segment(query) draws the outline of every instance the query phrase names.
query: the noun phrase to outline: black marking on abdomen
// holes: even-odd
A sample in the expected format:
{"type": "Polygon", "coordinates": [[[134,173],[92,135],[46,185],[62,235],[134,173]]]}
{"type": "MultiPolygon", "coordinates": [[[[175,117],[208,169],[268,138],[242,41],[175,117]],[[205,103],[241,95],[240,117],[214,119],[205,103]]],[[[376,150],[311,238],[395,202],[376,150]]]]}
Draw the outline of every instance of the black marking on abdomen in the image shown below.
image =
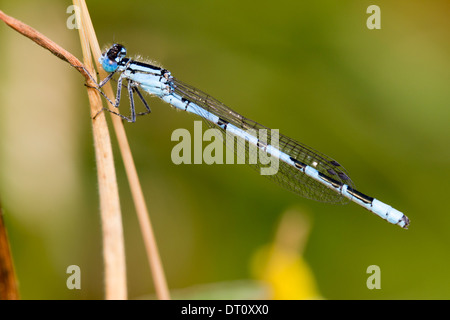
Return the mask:
{"type": "Polygon", "coordinates": [[[342,187],[343,185],[342,183],[329,177],[324,174],[320,172],[318,172],[319,177],[323,180],[333,185],[333,187],[337,188],[337,189],[342,187]]]}
{"type": "Polygon", "coordinates": [[[259,138],[257,142],[257,147],[260,148],[264,149],[264,151],[267,147],[267,144],[265,144],[261,142],[260,142],[259,138]]]}
{"type": "Polygon", "coordinates": [[[186,112],[189,105],[191,102],[191,101],[185,98],[183,98],[181,99],[183,103],[187,102],[185,108],[185,110],[186,112]]]}
{"type": "Polygon", "coordinates": [[[290,156],[290,160],[293,161],[295,166],[300,169],[303,170],[305,169],[307,165],[291,157],[290,156]]]}
{"type": "Polygon", "coordinates": [[[374,198],[373,198],[362,193],[352,188],[348,187],[347,190],[348,193],[367,204],[372,204],[374,198]]]}
{"type": "Polygon", "coordinates": [[[220,126],[225,130],[227,129],[227,125],[230,123],[225,120],[219,117],[219,119],[217,123],[220,126]]]}

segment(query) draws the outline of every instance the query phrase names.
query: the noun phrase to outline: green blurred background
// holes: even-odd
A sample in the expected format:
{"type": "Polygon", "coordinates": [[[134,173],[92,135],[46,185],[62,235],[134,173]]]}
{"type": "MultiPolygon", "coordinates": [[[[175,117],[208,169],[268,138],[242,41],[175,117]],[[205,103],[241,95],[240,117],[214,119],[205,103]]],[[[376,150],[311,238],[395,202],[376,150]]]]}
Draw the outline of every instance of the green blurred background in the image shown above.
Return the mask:
{"type": "MultiPolygon", "coordinates": [[[[272,241],[282,213],[292,207],[307,213],[313,223],[303,257],[309,265],[321,296],[326,299],[450,299],[450,216],[447,203],[450,177],[450,90],[449,1],[443,1],[239,1],[176,1],[93,1],[87,2],[100,44],[118,42],[127,46],[128,52],[162,64],[177,78],[202,89],[242,114],[325,153],[345,166],[358,189],[408,214],[412,226],[406,231],[387,223],[354,204],[334,206],[303,199],[283,189],[243,165],[173,165],[171,133],[178,128],[193,129],[194,116],[175,111],[155,98],[149,98],[153,114],[125,125],[153,223],[170,289],[188,288],[199,284],[220,283],[255,278],[251,270],[251,259],[260,248],[272,241]],[[381,30],[368,30],[366,8],[373,3],[381,7],[381,30]],[[369,290],[366,285],[368,265],[378,265],[381,270],[381,290],[369,290]]],[[[83,78],[71,67],[1,23],[0,32],[0,56],[2,75],[0,82],[0,198],[4,210],[22,298],[29,299],[103,299],[103,264],[96,171],[87,97],[83,78]],[[66,289],[66,266],[78,264],[82,272],[82,290],[66,289]]],[[[117,146],[113,140],[122,207],[126,247],[129,297],[134,298],[152,295],[153,287],[134,209],[117,146]]],[[[68,1],[18,1],[0,1],[2,11],[27,23],[81,58],[78,31],[66,28],[68,1]]]]}

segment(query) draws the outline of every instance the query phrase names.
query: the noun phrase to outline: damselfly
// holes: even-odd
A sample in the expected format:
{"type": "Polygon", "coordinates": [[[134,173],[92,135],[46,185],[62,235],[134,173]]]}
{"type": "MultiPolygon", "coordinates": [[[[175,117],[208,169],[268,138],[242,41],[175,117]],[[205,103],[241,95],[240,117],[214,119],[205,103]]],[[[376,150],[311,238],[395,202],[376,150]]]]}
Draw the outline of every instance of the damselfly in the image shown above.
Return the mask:
{"type": "MultiPolygon", "coordinates": [[[[126,87],[129,95],[131,108],[131,116],[127,117],[111,110],[107,110],[131,122],[136,121],[136,114],[133,96],[135,92],[148,110],[142,114],[150,113],[150,109],[139,89],[158,97],[174,107],[197,115],[203,118],[210,127],[219,129],[225,135],[230,135],[240,137],[240,141],[247,141],[245,151],[247,157],[254,149],[262,150],[269,155],[278,159],[280,164],[277,174],[267,176],[286,188],[301,196],[318,201],[332,203],[346,203],[349,199],[391,223],[407,229],[410,221],[403,213],[380,201],[355,190],[352,182],[344,168],[335,160],[279,133],[277,146],[259,136],[261,129],[269,131],[270,129],[244,117],[208,95],[197,89],[174,78],[169,71],[160,67],[126,58],[126,48],[119,44],[114,44],[101,56],[100,61],[104,70],[110,74],[100,83],[98,89],[103,93],[100,88],[110,80],[114,74],[119,73],[115,103],[109,100],[114,107],[118,107],[120,103],[123,79],[127,80],[126,87]],[[257,148],[250,148],[251,144],[257,148]]],[[[258,169],[261,164],[253,164],[258,169]]]]}

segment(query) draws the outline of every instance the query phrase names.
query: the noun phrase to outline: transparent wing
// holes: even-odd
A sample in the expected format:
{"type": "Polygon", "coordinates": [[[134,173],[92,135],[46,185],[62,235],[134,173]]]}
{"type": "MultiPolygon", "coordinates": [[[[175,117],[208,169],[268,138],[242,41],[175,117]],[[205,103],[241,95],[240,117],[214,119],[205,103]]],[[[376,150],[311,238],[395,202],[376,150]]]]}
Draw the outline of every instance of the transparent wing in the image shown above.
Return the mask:
{"type": "MultiPolygon", "coordinates": [[[[349,200],[338,193],[315,180],[296,168],[283,161],[279,161],[279,169],[277,173],[273,175],[265,175],[265,176],[291,191],[303,197],[321,202],[336,203],[347,203],[349,200]]],[[[263,126],[251,120],[244,117],[210,96],[197,89],[174,78],[173,81],[175,93],[203,108],[207,112],[211,113],[219,117],[220,119],[232,124],[237,127],[247,131],[251,130],[258,139],[260,138],[260,129],[266,130],[268,136],[262,137],[267,144],[271,144],[271,129],[263,126]]],[[[279,150],[285,153],[295,160],[314,168],[323,174],[342,184],[346,184],[353,189],[353,184],[346,171],[339,163],[327,156],[317,151],[286,136],[279,134],[279,150]]],[[[245,156],[246,160],[256,156],[254,152],[259,152],[260,148],[250,148],[249,143],[245,143],[242,139],[235,139],[235,143],[240,145],[235,146],[234,150],[238,157],[245,156]],[[245,153],[238,153],[237,150],[245,150],[245,153]]],[[[225,135],[221,138],[228,136],[234,138],[234,135],[213,122],[205,120],[209,127],[218,129],[225,135]]],[[[266,166],[258,162],[257,164],[249,164],[255,169],[259,169],[266,166]]]]}

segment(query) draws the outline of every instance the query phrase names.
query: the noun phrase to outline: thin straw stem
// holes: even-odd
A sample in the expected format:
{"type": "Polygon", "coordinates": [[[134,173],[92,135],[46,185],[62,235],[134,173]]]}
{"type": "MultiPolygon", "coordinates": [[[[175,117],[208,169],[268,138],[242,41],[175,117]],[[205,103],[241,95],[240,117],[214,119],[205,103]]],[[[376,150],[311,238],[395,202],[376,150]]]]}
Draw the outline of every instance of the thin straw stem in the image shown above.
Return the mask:
{"type": "MultiPolygon", "coordinates": [[[[100,204],[103,233],[104,238],[105,276],[105,295],[107,299],[126,299],[127,295],[126,290],[126,281],[125,260],[122,227],[118,191],[109,135],[104,115],[100,115],[93,123],[94,142],[97,164],[97,172],[99,184],[100,204]]],[[[5,14],[0,9],[0,20],[3,20],[7,25],[35,42],[59,58],[69,63],[79,71],[85,78],[88,86],[95,86],[87,72],[88,68],[92,74],[93,67],[91,62],[88,67],[84,66],[77,58],[45,36],[29,26],[16,19],[5,14]]],[[[92,114],[96,114],[98,110],[102,110],[102,102],[99,93],[95,89],[88,87],[88,94],[91,105],[92,114]]],[[[90,54],[88,42],[84,46],[84,51],[90,54]]],[[[86,62],[92,61],[89,57],[86,62]]]]}
{"type": "Polygon", "coordinates": [[[4,21],[8,26],[30,39],[42,47],[48,50],[53,54],[59,58],[67,62],[77,69],[85,78],[88,85],[93,85],[91,79],[87,73],[82,63],[74,56],[69,52],[64,49],[48,38],[41,33],[22,22],[14,18],[7,15],[2,11],[0,9],[0,20],[4,21]]]}
{"type": "MultiPolygon", "coordinates": [[[[112,121],[118,142],[129,183],[137,214],[138,219],[146,250],[149,264],[150,265],[156,292],[158,299],[164,300],[171,299],[158,249],[145,200],[136,169],[128,141],[126,135],[122,121],[119,117],[113,116],[112,121]]],[[[101,78],[103,79],[108,75],[103,70],[98,62],[101,52],[95,32],[89,14],[85,1],[80,0],[82,18],[86,26],[91,47],[101,78]]],[[[106,94],[111,101],[115,101],[112,86],[108,83],[103,87],[106,94]]]]}
{"type": "MultiPolygon", "coordinates": [[[[103,235],[103,252],[105,271],[105,299],[127,299],[126,266],[122,223],[118,189],[113,158],[111,143],[104,113],[99,116],[92,120],[92,125],[97,167],[100,198],[100,207],[103,235]]],[[[92,59],[86,28],[83,19],[78,18],[80,38],[85,65],[90,74],[94,74],[92,59]]],[[[88,92],[91,109],[91,114],[95,115],[103,108],[101,98],[99,92],[93,88],[88,88],[88,92]]],[[[80,6],[79,1],[75,0],[74,4],[80,6]]]]}
{"type": "MultiPolygon", "coordinates": [[[[113,162],[109,137],[103,113],[100,113],[93,122],[94,140],[96,147],[97,167],[103,170],[98,172],[99,186],[105,184],[105,191],[100,191],[100,205],[102,213],[103,234],[115,234],[122,244],[116,246],[115,250],[109,250],[112,256],[118,254],[122,258],[105,258],[105,271],[106,299],[126,299],[126,283],[124,258],[123,237],[120,215],[115,214],[116,218],[111,219],[107,218],[110,212],[120,212],[120,208],[113,162]],[[117,278],[121,289],[114,289],[115,285],[110,284],[113,278],[117,278]],[[115,264],[119,265],[114,272],[107,267],[115,264]],[[110,229],[109,224],[114,221],[115,226],[110,229]],[[106,182],[106,177],[111,178],[110,182],[106,182]],[[105,163],[106,159],[111,159],[105,163]]],[[[118,141],[136,208],[141,229],[158,299],[171,299],[168,288],[146,205],[130,149],[121,120],[117,117],[112,117],[114,127],[118,141]]],[[[12,28],[29,38],[61,59],[68,62],[80,72],[85,78],[88,86],[95,86],[87,70],[94,76],[91,60],[87,54],[89,47],[86,43],[82,44],[87,66],[83,65],[76,57],[43,35],[27,25],[5,14],[0,9],[0,19],[12,28]]],[[[79,18],[78,20],[87,32],[79,33],[82,39],[88,38],[96,63],[101,53],[87,9],[85,1],[74,0],[74,2],[79,8],[83,8],[83,24],[79,18]]],[[[101,99],[96,89],[88,88],[88,93],[91,104],[91,114],[96,116],[101,107],[101,99]]],[[[114,95],[111,87],[108,83],[104,88],[108,97],[112,100],[114,95]]],[[[106,77],[106,73],[97,65],[99,71],[102,78],[106,77]]],[[[104,239],[105,250],[112,242],[104,239]]]]}

